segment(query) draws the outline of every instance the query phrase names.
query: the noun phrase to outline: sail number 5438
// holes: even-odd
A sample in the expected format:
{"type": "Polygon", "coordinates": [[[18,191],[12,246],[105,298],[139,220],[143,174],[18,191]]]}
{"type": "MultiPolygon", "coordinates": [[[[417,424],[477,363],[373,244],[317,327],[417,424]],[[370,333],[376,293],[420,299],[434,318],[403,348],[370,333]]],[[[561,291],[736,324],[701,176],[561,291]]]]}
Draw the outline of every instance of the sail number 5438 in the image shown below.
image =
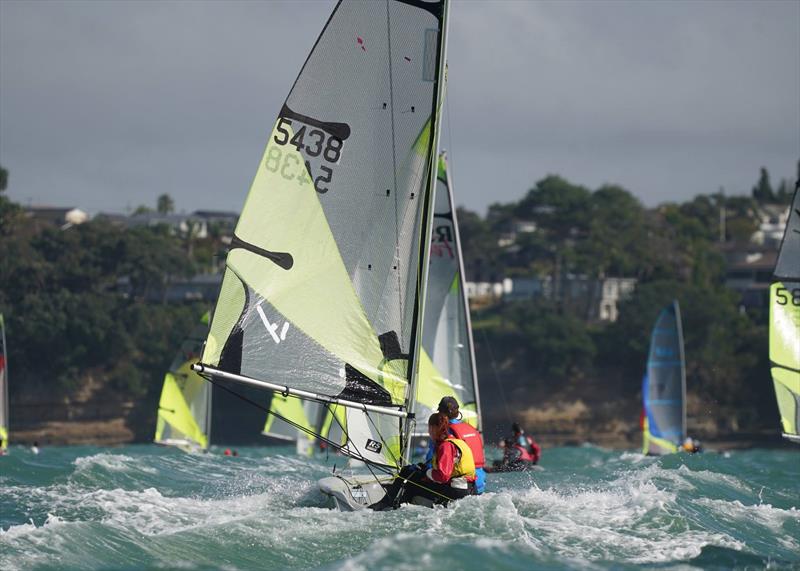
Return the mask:
{"type": "MultiPolygon", "coordinates": [[[[327,163],[336,164],[339,160],[343,144],[341,139],[320,129],[312,128],[302,125],[293,136],[287,128],[292,126],[292,120],[282,117],[278,121],[276,129],[278,133],[272,138],[278,146],[292,145],[307,157],[315,158],[321,156],[327,163]]],[[[305,160],[303,165],[297,155],[290,153],[283,153],[278,147],[272,147],[268,150],[265,163],[265,167],[272,172],[278,172],[284,179],[291,180],[297,179],[299,183],[304,184],[313,178],[311,160],[305,160]]],[[[329,190],[328,186],[324,186],[332,181],[333,173],[333,167],[322,164],[318,167],[321,174],[313,179],[315,191],[322,194],[329,190]]]]}
{"type": "Polygon", "coordinates": [[[780,287],[775,290],[778,305],[787,305],[790,299],[793,306],[800,306],[800,288],[794,288],[790,290],[786,288],[780,287]]]}

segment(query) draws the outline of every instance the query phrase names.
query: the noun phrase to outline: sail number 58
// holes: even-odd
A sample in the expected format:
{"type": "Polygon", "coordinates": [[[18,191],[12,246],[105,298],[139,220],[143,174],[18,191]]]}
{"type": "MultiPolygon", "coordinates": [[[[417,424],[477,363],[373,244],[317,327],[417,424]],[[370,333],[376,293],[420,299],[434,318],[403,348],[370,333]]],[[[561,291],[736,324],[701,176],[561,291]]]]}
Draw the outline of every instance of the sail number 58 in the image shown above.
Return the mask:
{"type": "Polygon", "coordinates": [[[793,306],[800,306],[800,288],[794,288],[790,290],[786,288],[780,287],[775,290],[778,305],[787,305],[790,299],[793,306]]]}

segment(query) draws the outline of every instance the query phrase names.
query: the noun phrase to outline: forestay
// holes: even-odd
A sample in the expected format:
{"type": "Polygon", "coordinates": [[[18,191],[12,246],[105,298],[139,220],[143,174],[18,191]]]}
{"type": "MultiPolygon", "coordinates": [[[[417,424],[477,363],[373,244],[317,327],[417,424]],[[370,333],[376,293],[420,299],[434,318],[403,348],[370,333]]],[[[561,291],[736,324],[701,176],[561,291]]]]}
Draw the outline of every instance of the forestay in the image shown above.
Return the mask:
{"type": "Polygon", "coordinates": [[[209,374],[253,384],[264,382],[285,388],[286,393],[319,400],[366,405],[365,410],[348,409],[345,453],[389,466],[398,465],[404,443],[401,434],[419,342],[418,328],[422,305],[428,237],[433,154],[437,145],[436,114],[443,54],[443,3],[402,0],[371,2],[340,0],[300,73],[274,125],[236,229],[200,369],[209,374]]]}
{"type": "Polygon", "coordinates": [[[441,397],[447,395],[455,397],[465,420],[480,430],[479,398],[473,344],[464,281],[463,260],[452,186],[446,156],[443,152],[439,158],[438,163],[429,270],[423,326],[423,349],[420,366],[420,376],[417,394],[417,412],[420,419],[424,419],[434,411],[441,397]]]}
{"type": "Polygon", "coordinates": [[[771,372],[780,414],[783,434],[785,438],[800,443],[800,340],[800,178],[798,178],[798,186],[795,191],[770,290],[770,333],[769,337],[771,372]]]}
{"type": "Polygon", "coordinates": [[[660,312],[652,332],[646,372],[643,382],[643,454],[659,455],[676,452],[686,435],[686,418],[685,403],[686,387],[683,336],[679,304],[676,300],[660,312]]]}
{"type": "Polygon", "coordinates": [[[198,360],[208,329],[209,314],[207,312],[182,345],[165,377],[159,404],[156,431],[154,442],[161,444],[204,449],[208,449],[211,423],[212,385],[191,369],[191,365],[198,360]]]}

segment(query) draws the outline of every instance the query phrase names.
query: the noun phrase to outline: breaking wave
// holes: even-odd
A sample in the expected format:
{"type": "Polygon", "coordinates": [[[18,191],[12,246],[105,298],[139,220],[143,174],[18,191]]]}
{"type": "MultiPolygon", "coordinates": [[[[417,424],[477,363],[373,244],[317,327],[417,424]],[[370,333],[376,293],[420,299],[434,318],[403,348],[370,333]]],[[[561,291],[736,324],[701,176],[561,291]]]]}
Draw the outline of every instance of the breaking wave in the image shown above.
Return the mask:
{"type": "Polygon", "coordinates": [[[328,474],[339,458],[306,460],[281,449],[259,448],[242,450],[238,458],[218,454],[192,455],[152,446],[133,446],[120,449],[67,448],[46,450],[36,459],[15,451],[0,460],[0,569],[111,569],[174,568],[201,569],[360,569],[483,568],[523,569],[536,568],[618,569],[644,566],[691,567],[800,568],[800,455],[790,452],[754,451],[702,457],[646,458],[638,454],[587,447],[546,450],[544,472],[491,475],[491,492],[457,502],[447,510],[407,506],[392,512],[341,513],[330,509],[315,487],[316,480],[328,474]]]}

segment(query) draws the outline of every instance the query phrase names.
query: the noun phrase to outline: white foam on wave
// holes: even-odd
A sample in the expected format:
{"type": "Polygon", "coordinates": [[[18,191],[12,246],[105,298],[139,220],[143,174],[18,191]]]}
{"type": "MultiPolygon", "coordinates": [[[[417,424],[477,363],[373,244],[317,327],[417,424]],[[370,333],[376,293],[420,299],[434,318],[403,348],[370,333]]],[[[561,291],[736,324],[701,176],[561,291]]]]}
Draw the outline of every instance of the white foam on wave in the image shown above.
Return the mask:
{"type": "Polygon", "coordinates": [[[754,522],[767,528],[776,533],[781,533],[786,522],[791,521],[800,524],[800,510],[794,507],[787,509],[776,508],[769,504],[746,505],[739,501],[727,501],[705,498],[699,498],[694,501],[699,505],[707,507],[720,517],[743,521],[754,522]]]}
{"type": "Polygon", "coordinates": [[[65,526],[70,525],[60,518],[52,514],[48,514],[46,520],[38,527],[33,520],[23,524],[12,525],[6,530],[0,529],[0,569],[7,571],[32,567],[37,564],[45,563],[52,560],[51,553],[60,549],[66,541],[62,536],[61,532],[65,526]]]}
{"type": "Polygon", "coordinates": [[[676,470],[680,475],[691,480],[698,481],[708,484],[719,485],[724,485],[728,487],[744,493],[752,493],[751,487],[741,480],[732,475],[706,470],[699,470],[693,471],[687,465],[682,465],[676,470]]]}
{"type": "MultiPolygon", "coordinates": [[[[220,498],[172,497],[163,495],[157,488],[148,488],[141,491],[133,491],[120,489],[91,491],[83,494],[82,502],[83,506],[94,506],[103,511],[102,522],[135,530],[142,535],[168,535],[198,528],[221,526],[234,521],[251,517],[261,517],[292,499],[292,490],[274,484],[270,489],[259,494],[245,495],[233,495],[220,498]]],[[[293,490],[297,494],[297,485],[293,490]]]]}
{"type": "Polygon", "coordinates": [[[143,464],[141,460],[137,460],[129,456],[122,454],[100,453],[89,456],[76,458],[72,463],[76,468],[76,473],[82,473],[97,467],[103,468],[109,471],[114,472],[137,471],[155,475],[158,471],[154,468],[143,464]]]}
{"type": "Polygon", "coordinates": [[[622,475],[609,483],[587,488],[562,489],[555,487],[544,489],[533,488],[520,492],[506,492],[479,499],[488,501],[486,528],[511,528],[518,544],[521,537],[532,554],[539,554],[544,550],[576,562],[622,561],[633,564],[649,564],[685,560],[697,557],[705,546],[714,545],[739,550],[745,548],[742,543],[724,534],[694,529],[679,511],[680,490],[693,488],[682,475],[654,464],[622,475]],[[506,509],[510,502],[514,509],[506,509]]]}
{"type": "Polygon", "coordinates": [[[41,526],[36,526],[32,519],[27,523],[16,525],[12,525],[6,530],[0,529],[0,538],[11,540],[12,539],[17,539],[28,535],[46,526],[55,526],[63,523],[59,517],[52,514],[48,514],[47,518],[41,526]]]}
{"type": "Polygon", "coordinates": [[[656,460],[654,457],[648,456],[640,452],[631,452],[624,452],[618,457],[622,461],[629,462],[634,464],[638,464],[646,461],[651,463],[656,460]]]}

